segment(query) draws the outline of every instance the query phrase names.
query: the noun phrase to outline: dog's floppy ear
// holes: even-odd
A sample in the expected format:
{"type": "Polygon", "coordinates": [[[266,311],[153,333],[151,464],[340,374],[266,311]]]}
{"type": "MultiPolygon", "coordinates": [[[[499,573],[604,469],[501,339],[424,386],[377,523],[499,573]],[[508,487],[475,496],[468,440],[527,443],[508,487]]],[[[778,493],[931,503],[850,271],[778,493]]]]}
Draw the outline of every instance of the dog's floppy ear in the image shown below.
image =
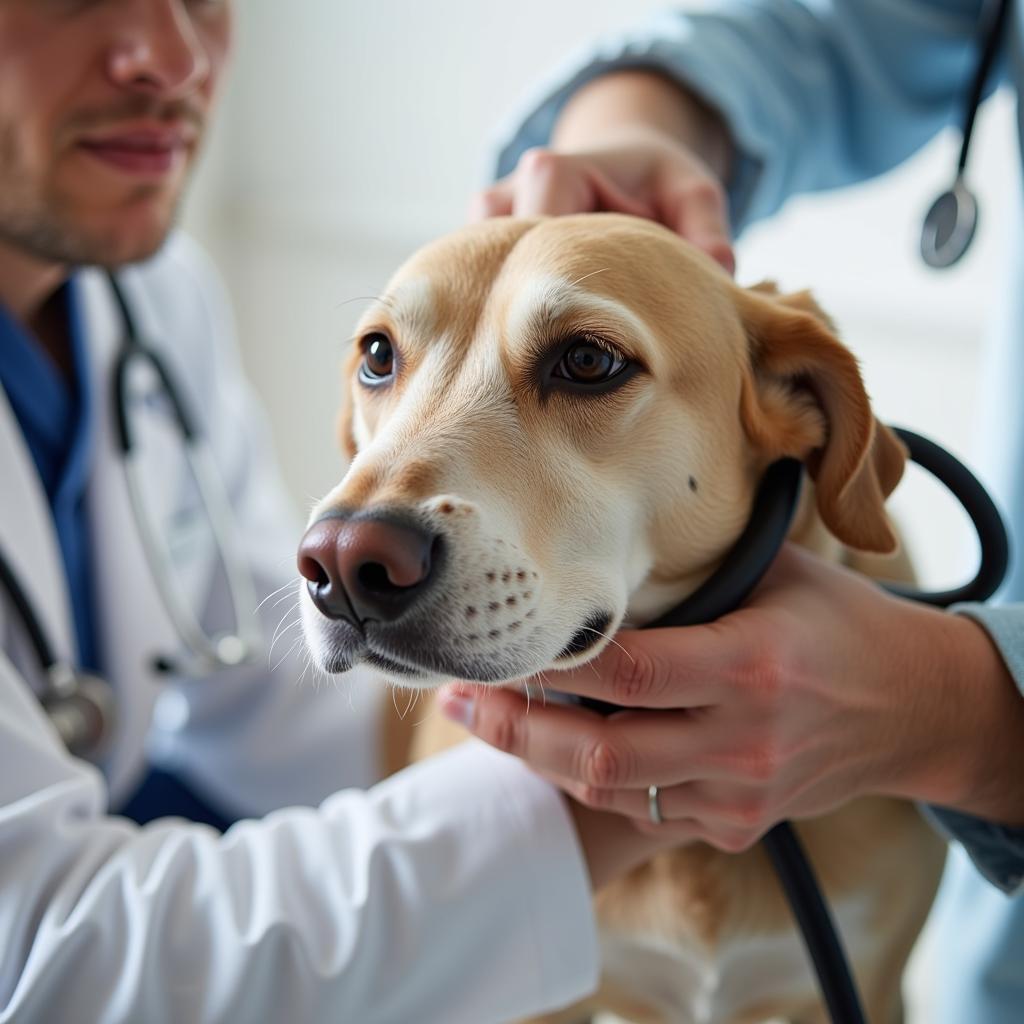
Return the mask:
{"type": "Polygon", "coordinates": [[[854,355],[834,336],[832,324],[807,292],[779,296],[772,285],[765,285],[738,291],[739,310],[748,336],[749,364],[742,387],[741,420],[747,435],[770,460],[786,455],[803,460],[816,484],[818,511],[829,530],[845,544],[860,550],[891,554],[899,545],[885,514],[884,502],[901,478],[908,452],[888,428],[875,420],[854,355]]]}

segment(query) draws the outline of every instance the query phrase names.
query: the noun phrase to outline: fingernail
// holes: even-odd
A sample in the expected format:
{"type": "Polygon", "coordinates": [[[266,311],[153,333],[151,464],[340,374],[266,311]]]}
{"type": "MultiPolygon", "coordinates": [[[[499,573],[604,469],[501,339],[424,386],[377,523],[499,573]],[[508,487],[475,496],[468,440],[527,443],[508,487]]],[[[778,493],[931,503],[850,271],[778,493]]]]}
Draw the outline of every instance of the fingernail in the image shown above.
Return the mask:
{"type": "Polygon", "coordinates": [[[475,711],[475,701],[467,697],[447,691],[441,695],[440,700],[441,711],[447,718],[467,729],[472,730],[475,711]]]}

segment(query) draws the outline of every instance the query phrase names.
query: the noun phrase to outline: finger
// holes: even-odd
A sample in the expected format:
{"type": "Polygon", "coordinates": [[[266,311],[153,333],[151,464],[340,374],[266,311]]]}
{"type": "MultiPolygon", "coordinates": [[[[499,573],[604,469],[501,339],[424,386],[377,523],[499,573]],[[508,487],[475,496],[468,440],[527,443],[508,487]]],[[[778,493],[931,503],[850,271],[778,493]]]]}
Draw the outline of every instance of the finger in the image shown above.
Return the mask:
{"type": "Polygon", "coordinates": [[[514,175],[515,187],[513,199],[513,214],[524,217],[592,212],[598,208],[597,197],[580,161],[570,155],[554,153],[544,149],[533,149],[524,153],[514,175]]]}
{"type": "Polygon", "coordinates": [[[615,212],[648,219],[657,219],[657,211],[654,205],[648,201],[632,195],[620,187],[610,178],[603,174],[594,166],[588,166],[585,171],[596,200],[596,208],[602,211],[615,212]]]}
{"type": "Polygon", "coordinates": [[[717,261],[731,274],[735,272],[735,257],[731,240],[726,199],[723,190],[715,181],[709,178],[697,178],[690,181],[675,193],[670,202],[669,225],[682,237],[693,243],[717,261]]]}
{"type": "MultiPolygon", "coordinates": [[[[689,780],[742,778],[748,770],[743,754],[734,751],[735,744],[718,728],[709,728],[709,722],[684,711],[622,712],[607,718],[581,708],[527,700],[521,694],[502,689],[477,689],[472,697],[462,688],[446,687],[440,692],[441,711],[496,748],[523,758],[535,769],[594,789],[645,788],[650,785],[668,786],[689,780]]],[[[756,773],[757,764],[748,768],[756,773]]]]}
{"type": "Polygon", "coordinates": [[[545,673],[544,681],[556,690],[601,700],[624,707],[677,709],[711,706],[723,699],[723,685],[736,675],[740,665],[741,649],[734,631],[723,619],[716,623],[694,627],[621,631],[597,658],[572,668],[545,673]]]}
{"type": "MultiPolygon", "coordinates": [[[[765,831],[770,826],[769,805],[765,794],[754,787],[702,780],[657,788],[657,809],[663,822],[698,822],[708,828],[765,831]]],[[[580,803],[595,810],[618,813],[639,821],[653,821],[651,814],[651,795],[648,787],[611,789],[587,786],[574,779],[561,777],[553,773],[543,773],[557,786],[580,803]]]]}
{"type": "Polygon", "coordinates": [[[514,187],[510,179],[506,177],[489,188],[478,193],[471,199],[468,211],[467,218],[470,223],[475,223],[496,216],[506,216],[511,214],[513,209],[514,187]]]}
{"type": "Polygon", "coordinates": [[[665,821],[657,825],[648,819],[632,819],[637,830],[647,835],[655,836],[663,840],[671,840],[677,845],[688,845],[693,842],[700,842],[727,853],[737,854],[747,851],[762,838],[762,834],[751,830],[737,829],[715,823],[708,823],[690,819],[683,819],[679,821],[665,821]]]}

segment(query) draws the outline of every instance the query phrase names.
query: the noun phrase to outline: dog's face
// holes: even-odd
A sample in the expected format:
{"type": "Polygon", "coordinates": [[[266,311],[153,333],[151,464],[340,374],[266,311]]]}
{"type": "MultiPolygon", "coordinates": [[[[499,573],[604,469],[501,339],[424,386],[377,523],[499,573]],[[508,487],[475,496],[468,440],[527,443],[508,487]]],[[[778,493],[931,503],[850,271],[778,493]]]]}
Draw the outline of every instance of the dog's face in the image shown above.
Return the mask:
{"type": "Polygon", "coordinates": [[[673,605],[708,576],[743,529],[760,474],[783,453],[805,459],[815,480],[818,510],[831,531],[851,546],[882,551],[895,544],[881,505],[903,470],[900,446],[872,417],[854,361],[808,298],[740,288],[709,259],[659,225],[619,215],[600,214],[529,221],[499,219],[462,230],[420,251],[401,269],[361,321],[346,372],[347,399],[339,430],[353,461],[345,478],[316,508],[300,553],[300,569],[310,582],[302,601],[305,634],[320,666],[334,673],[368,661],[399,685],[423,688],[453,677],[501,683],[593,658],[625,620],[637,625],[673,605]]]}

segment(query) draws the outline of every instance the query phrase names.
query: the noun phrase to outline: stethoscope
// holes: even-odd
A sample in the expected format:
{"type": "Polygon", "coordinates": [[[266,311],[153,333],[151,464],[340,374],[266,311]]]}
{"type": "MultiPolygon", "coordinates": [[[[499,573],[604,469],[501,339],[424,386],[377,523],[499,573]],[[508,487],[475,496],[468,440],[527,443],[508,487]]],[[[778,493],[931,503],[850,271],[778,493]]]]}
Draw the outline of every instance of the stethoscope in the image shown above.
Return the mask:
{"type": "MultiPolygon", "coordinates": [[[[256,615],[255,586],[242,553],[239,533],[223,483],[210,452],[168,365],[154,348],[144,341],[120,284],[111,272],[107,277],[125,329],[111,376],[115,437],[124,470],[128,497],[150,572],[163,607],[181,643],[182,654],[159,653],[151,659],[156,672],[199,678],[255,660],[262,650],[262,635],[256,615]],[[142,366],[165,401],[177,434],[225,576],[234,628],[214,634],[208,633],[189,601],[174,569],[172,552],[163,541],[144,498],[137,433],[132,417],[133,401],[131,378],[142,366]]],[[[104,754],[116,721],[116,703],[111,683],[58,658],[44,628],[12,566],[0,550],[0,583],[20,621],[41,670],[42,690],[38,698],[67,748],[73,754],[96,762],[104,754]]]]}
{"type": "Polygon", "coordinates": [[[950,267],[966,253],[974,237],[978,220],[978,202],[964,180],[972,134],[983,91],[1002,38],[1011,0],[991,0],[986,9],[980,36],[982,40],[980,56],[968,95],[960,150],[955,178],[951,188],[940,195],[929,208],[924,220],[920,248],[922,258],[928,266],[938,269],[950,267]]]}
{"type": "MultiPolygon", "coordinates": [[[[804,468],[794,459],[783,459],[769,467],[757,492],[748,525],[716,571],[694,594],[644,628],[679,627],[711,622],[738,608],[751,594],[784,543],[799,499],[804,468]]],[[[761,841],[782,886],[808,950],[831,1021],[835,1024],[866,1024],[862,1005],[836,926],[796,832],[789,822],[780,822],[761,841]]],[[[996,591],[1005,575],[1010,555],[1006,528],[988,493],[966,467],[939,446],[908,430],[895,430],[907,446],[912,459],[941,481],[963,505],[974,525],[980,541],[981,561],[974,579],[960,588],[937,592],[922,592],[887,584],[884,589],[903,597],[943,608],[964,601],[984,601],[996,591]]],[[[964,178],[971,138],[982,93],[1002,37],[1011,0],[995,0],[989,4],[981,32],[981,52],[968,97],[960,154],[953,186],[934,201],[925,218],[921,241],[921,256],[930,267],[946,268],[957,262],[969,248],[977,227],[978,205],[964,178]]],[[[622,709],[614,705],[584,697],[578,703],[605,715],[622,709]]]]}
{"type": "MultiPolygon", "coordinates": [[[[686,600],[643,628],[682,627],[711,622],[737,609],[749,596],[784,544],[800,497],[804,467],[797,460],[787,458],[770,465],[758,488],[746,528],[711,577],[686,600]]],[[[781,822],[761,839],[796,918],[819,980],[819,984],[833,1024],[864,1024],[865,1018],[838,932],[798,837],[789,822],[781,822]]],[[[910,458],[940,480],[963,505],[978,533],[982,557],[975,578],[961,587],[945,591],[923,592],[888,583],[884,589],[905,598],[944,608],[963,601],[984,601],[995,592],[1005,575],[1009,557],[1008,535],[1000,515],[985,489],[963,464],[938,445],[908,430],[897,428],[895,432],[908,448],[910,458]]],[[[578,703],[603,715],[622,710],[619,706],[583,697],[578,703]]]]}

